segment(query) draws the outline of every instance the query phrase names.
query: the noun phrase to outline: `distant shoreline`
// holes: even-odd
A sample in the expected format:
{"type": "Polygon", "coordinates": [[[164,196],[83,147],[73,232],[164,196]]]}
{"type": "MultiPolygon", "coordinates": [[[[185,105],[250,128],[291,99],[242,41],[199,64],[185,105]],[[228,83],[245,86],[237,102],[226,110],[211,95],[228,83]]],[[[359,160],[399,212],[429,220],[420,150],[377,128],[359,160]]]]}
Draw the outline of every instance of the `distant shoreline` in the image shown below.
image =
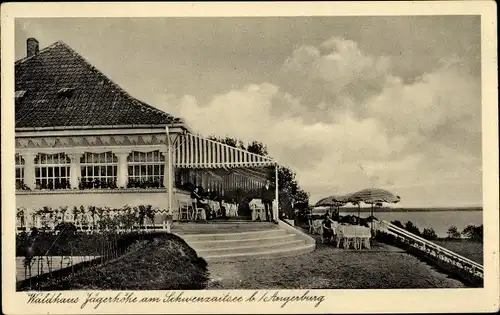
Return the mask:
{"type": "MultiPolygon", "coordinates": [[[[483,211],[483,207],[463,207],[459,208],[377,208],[373,210],[378,213],[383,212],[454,212],[459,211],[470,212],[483,211]]],[[[359,208],[354,207],[341,207],[339,212],[347,212],[352,213],[350,212],[357,213],[359,208]]],[[[363,213],[371,212],[371,208],[364,207],[359,210],[363,213]]]]}

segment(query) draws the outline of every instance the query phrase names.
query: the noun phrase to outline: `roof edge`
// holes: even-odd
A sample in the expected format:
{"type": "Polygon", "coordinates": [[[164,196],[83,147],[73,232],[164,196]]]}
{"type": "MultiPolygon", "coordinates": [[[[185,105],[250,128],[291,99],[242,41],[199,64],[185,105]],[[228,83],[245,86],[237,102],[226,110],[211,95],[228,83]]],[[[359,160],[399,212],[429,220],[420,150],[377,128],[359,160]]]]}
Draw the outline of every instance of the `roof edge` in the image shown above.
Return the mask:
{"type": "Polygon", "coordinates": [[[67,46],[68,45],[61,41],[56,41],[50,45],[40,50],[39,50],[37,54],[32,56],[26,56],[14,62],[16,63],[13,64],[17,65],[22,63],[37,56],[42,53],[43,53],[52,48],[58,45],[63,45],[67,46]]]}
{"type": "Polygon", "coordinates": [[[105,125],[83,126],[65,126],[43,127],[16,127],[15,130],[17,132],[32,131],[51,131],[74,130],[84,130],[107,129],[121,129],[138,128],[136,129],[145,128],[155,128],[176,127],[180,127],[188,130],[190,128],[183,122],[174,122],[167,124],[145,124],[137,125],[139,124],[131,125],[105,125]]]}
{"type": "MultiPolygon", "coordinates": [[[[30,56],[25,57],[15,62],[15,66],[19,65],[26,61],[38,56],[43,53],[57,46],[61,46],[65,49],[75,57],[79,59],[90,71],[95,71],[97,74],[99,76],[114,88],[119,93],[126,98],[133,104],[138,107],[142,110],[150,111],[157,114],[169,119],[176,120],[181,119],[173,115],[155,107],[143,101],[138,99],[125,90],[100,70],[97,68],[78,52],[71,47],[63,41],[59,40],[44,48],[39,51],[36,55],[30,56]]],[[[164,126],[169,125],[165,124],[164,126]]]]}

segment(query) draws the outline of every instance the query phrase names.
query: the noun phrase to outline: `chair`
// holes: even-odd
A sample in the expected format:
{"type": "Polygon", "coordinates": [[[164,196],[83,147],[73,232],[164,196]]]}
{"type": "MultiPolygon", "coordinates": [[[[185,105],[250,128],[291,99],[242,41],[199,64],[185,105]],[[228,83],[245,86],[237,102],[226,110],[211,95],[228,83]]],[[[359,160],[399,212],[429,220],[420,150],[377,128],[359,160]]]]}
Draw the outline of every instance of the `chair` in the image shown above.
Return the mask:
{"type": "Polygon", "coordinates": [[[371,230],[370,228],[361,228],[363,229],[362,236],[363,234],[362,242],[362,246],[363,244],[365,248],[369,249],[371,248],[371,244],[370,243],[372,235],[371,230]]]}
{"type": "Polygon", "coordinates": [[[370,249],[371,249],[370,238],[371,237],[365,237],[364,240],[364,244],[365,248],[370,249]]]}
{"type": "Polygon", "coordinates": [[[228,216],[233,217],[237,217],[238,215],[238,208],[236,204],[230,203],[226,203],[226,210],[227,208],[229,212],[228,216]]]}
{"type": "Polygon", "coordinates": [[[263,221],[266,220],[262,218],[262,212],[263,209],[255,204],[253,204],[252,207],[252,220],[254,221],[258,219],[263,221]]]}
{"type": "Polygon", "coordinates": [[[188,202],[184,201],[179,201],[179,220],[189,220],[189,206],[188,202]]]}
{"type": "Polygon", "coordinates": [[[310,233],[313,234],[320,234],[322,237],[322,220],[314,220],[310,226],[310,233]]]}
{"type": "Polygon", "coordinates": [[[219,202],[213,201],[212,200],[209,204],[210,208],[214,210],[217,215],[217,216],[221,216],[222,214],[221,208],[219,202]]]}
{"type": "Polygon", "coordinates": [[[339,227],[339,223],[337,221],[333,221],[332,225],[333,237],[333,242],[335,243],[338,239],[339,227]]]}
{"type": "Polygon", "coordinates": [[[204,208],[196,208],[194,211],[192,219],[196,221],[197,220],[206,220],[206,213],[204,208]]]}

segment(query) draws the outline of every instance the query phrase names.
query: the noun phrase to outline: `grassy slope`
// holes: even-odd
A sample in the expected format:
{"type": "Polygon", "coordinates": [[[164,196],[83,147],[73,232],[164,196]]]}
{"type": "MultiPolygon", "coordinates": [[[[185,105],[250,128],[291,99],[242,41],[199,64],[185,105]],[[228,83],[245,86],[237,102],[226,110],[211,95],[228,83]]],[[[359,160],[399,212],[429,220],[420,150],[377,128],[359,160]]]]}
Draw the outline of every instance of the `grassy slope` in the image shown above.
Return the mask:
{"type": "Polygon", "coordinates": [[[207,279],[206,262],[198,258],[194,250],[187,245],[183,240],[173,235],[166,235],[149,241],[140,241],[131,247],[129,252],[117,259],[100,266],[90,268],[55,283],[46,283],[41,289],[52,290],[70,289],[81,290],[159,290],[182,289],[204,289],[207,279]]]}
{"type": "Polygon", "coordinates": [[[465,257],[470,259],[478,263],[483,264],[483,244],[481,243],[471,241],[467,240],[437,240],[433,242],[454,252],[465,257]]]}
{"type": "Polygon", "coordinates": [[[280,289],[307,289],[354,289],[407,288],[452,288],[465,287],[462,283],[441,273],[414,257],[392,247],[382,244],[375,246],[370,250],[357,251],[337,249],[329,245],[318,244],[318,248],[314,252],[294,257],[254,261],[238,262],[227,264],[211,264],[209,267],[211,271],[211,277],[217,280],[210,283],[208,288],[215,289],[280,289]]]}

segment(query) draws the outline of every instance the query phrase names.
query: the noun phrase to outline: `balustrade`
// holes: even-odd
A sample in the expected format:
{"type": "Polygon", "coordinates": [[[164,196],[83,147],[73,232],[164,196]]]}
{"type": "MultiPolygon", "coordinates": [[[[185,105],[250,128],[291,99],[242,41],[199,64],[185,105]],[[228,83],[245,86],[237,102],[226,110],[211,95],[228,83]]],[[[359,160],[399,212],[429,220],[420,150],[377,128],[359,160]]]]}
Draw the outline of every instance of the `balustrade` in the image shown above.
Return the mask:
{"type": "Polygon", "coordinates": [[[404,243],[425,253],[443,262],[457,267],[477,277],[484,278],[484,271],[483,266],[477,263],[454,252],[413,234],[386,221],[379,221],[379,231],[384,232],[388,231],[396,236],[396,238],[404,243]]]}

